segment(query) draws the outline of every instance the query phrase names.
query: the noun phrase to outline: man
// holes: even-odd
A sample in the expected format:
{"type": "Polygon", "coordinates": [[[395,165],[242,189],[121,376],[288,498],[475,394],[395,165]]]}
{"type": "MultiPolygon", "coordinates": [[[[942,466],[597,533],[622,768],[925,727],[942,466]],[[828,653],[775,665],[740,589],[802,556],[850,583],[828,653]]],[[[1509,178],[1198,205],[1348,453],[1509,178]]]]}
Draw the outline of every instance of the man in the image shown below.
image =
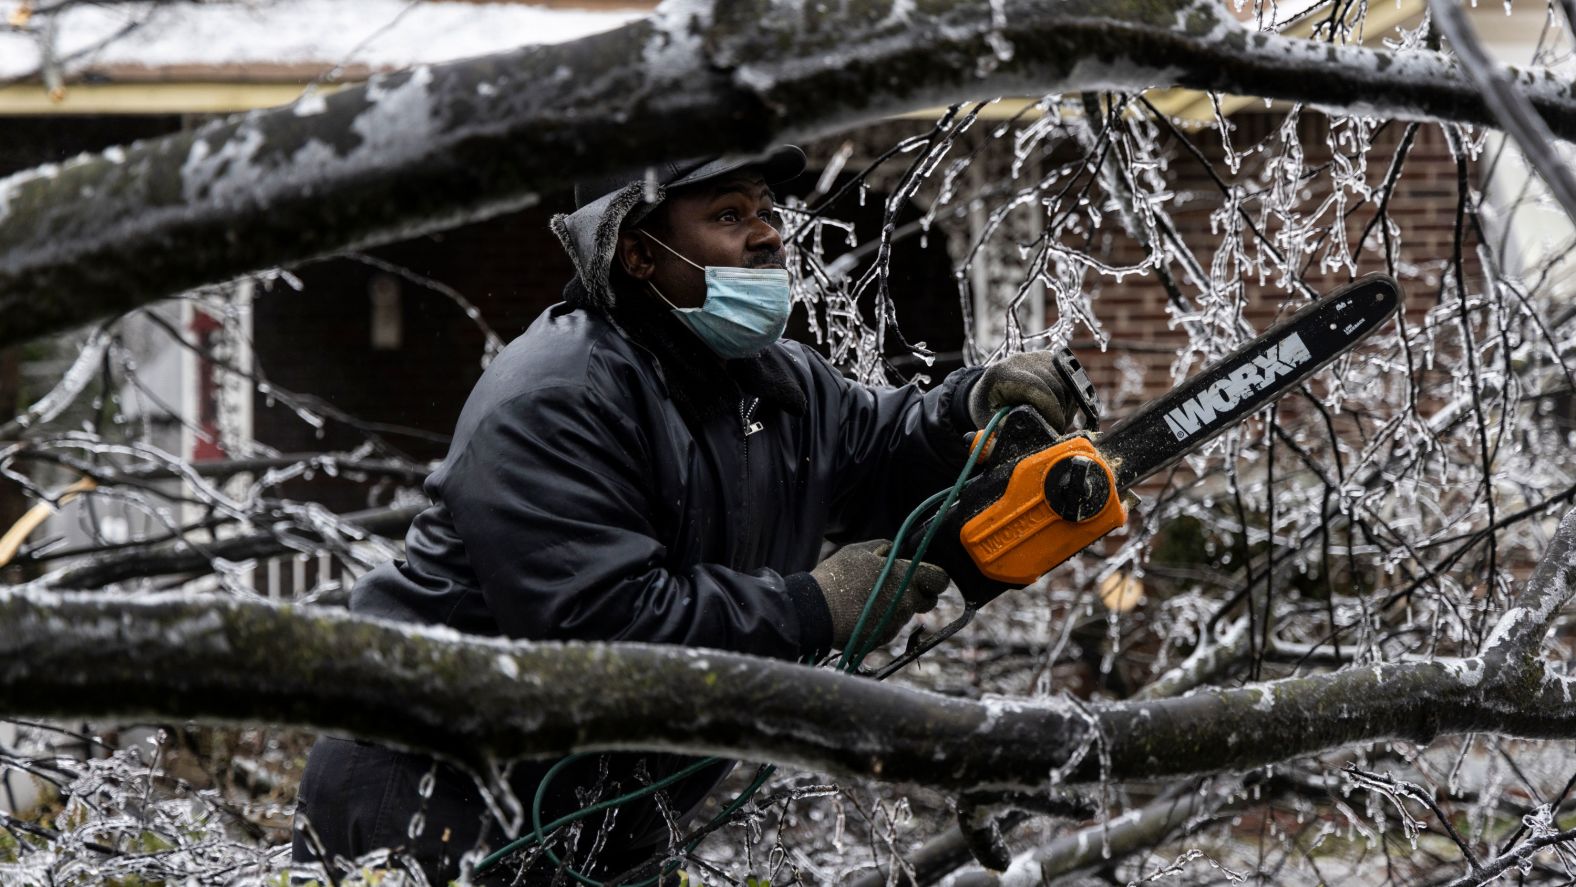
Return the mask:
{"type": "MultiPolygon", "coordinates": [[[[780,338],[789,313],[788,281],[770,186],[800,175],[806,162],[800,149],[784,146],[759,159],[714,158],[657,166],[654,186],[643,174],[577,190],[577,211],[552,223],[577,269],[561,304],[548,310],[489,366],[462,410],[448,456],[425,484],[433,505],[414,520],[404,560],[367,573],[351,595],[353,612],[523,639],[634,641],[708,647],[808,662],[846,644],[885,559],[881,540],[928,494],[953,482],[966,456],[964,437],[1003,403],[1032,403],[1057,427],[1065,427],[1065,396],[1046,355],[1019,355],[990,369],[960,369],[927,394],[912,387],[878,392],[847,380],[811,349],[780,338]],[[818,564],[824,539],[845,546],[818,564]]],[[[301,788],[294,858],[301,862],[397,847],[440,883],[458,873],[460,855],[479,843],[497,849],[503,836],[471,779],[429,757],[327,737],[314,748],[301,788]]],[[[561,842],[593,877],[613,876],[659,853],[728,768],[722,764],[667,789],[659,799],[631,803],[561,842]]],[[[553,782],[544,811],[547,820],[673,773],[690,762],[678,756],[606,755],[584,760],[553,782]]],[[[884,638],[889,641],[914,613],[928,610],[948,583],[944,572],[924,564],[884,638]]],[[[520,762],[510,778],[516,795],[527,805],[550,762],[520,762]]],[[[539,860],[526,871],[526,882],[550,880],[552,868],[539,860]]],[[[884,607],[907,564],[901,561],[881,593],[884,607]]]]}

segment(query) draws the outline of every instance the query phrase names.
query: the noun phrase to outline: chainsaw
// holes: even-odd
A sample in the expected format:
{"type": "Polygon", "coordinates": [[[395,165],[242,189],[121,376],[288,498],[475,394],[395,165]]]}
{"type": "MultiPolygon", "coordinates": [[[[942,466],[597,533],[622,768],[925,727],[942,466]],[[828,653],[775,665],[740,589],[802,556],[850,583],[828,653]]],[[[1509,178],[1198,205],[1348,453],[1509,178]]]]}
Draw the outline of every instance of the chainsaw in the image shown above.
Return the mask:
{"type": "MultiPolygon", "coordinates": [[[[1310,375],[1359,343],[1397,310],[1402,296],[1398,283],[1387,275],[1369,275],[1318,299],[1164,395],[1146,404],[1106,433],[1099,433],[1099,403],[1085,371],[1069,350],[1059,351],[1054,361],[1088,429],[1062,435],[1028,406],[1013,407],[1002,419],[985,445],[979,472],[961,488],[955,507],[926,523],[942,522],[924,559],[947,570],[973,611],[1008,590],[1024,587],[1125,522],[1128,510],[1123,500],[1132,488],[1294,389],[1310,375]]],[[[913,543],[929,533],[910,533],[899,552],[912,557],[913,543]]]]}

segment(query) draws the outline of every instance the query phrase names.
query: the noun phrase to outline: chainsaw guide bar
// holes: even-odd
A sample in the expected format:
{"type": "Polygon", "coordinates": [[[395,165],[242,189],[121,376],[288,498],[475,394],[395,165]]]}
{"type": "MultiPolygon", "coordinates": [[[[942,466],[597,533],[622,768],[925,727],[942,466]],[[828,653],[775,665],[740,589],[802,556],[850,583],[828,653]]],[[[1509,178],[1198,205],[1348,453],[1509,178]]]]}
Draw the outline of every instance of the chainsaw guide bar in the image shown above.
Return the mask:
{"type": "Polygon", "coordinates": [[[1289,392],[1311,375],[1359,343],[1398,310],[1401,294],[1397,282],[1385,275],[1370,275],[1331,293],[1305,307],[1223,359],[1143,407],[1099,438],[1095,445],[1115,471],[1118,486],[1123,492],[1173,463],[1289,392]]]}
{"type": "MultiPolygon", "coordinates": [[[[1126,521],[1125,492],[1275,401],[1368,336],[1399,309],[1402,292],[1393,277],[1371,274],[1320,298],[1162,396],[1146,404],[1107,433],[1059,435],[1031,407],[1015,407],[1000,421],[978,474],[964,485],[955,507],[945,515],[926,560],[944,568],[961,589],[969,606],[976,609],[1005,591],[1026,585],[1126,521]]],[[[918,531],[901,544],[902,555],[911,557],[918,531]]]]}

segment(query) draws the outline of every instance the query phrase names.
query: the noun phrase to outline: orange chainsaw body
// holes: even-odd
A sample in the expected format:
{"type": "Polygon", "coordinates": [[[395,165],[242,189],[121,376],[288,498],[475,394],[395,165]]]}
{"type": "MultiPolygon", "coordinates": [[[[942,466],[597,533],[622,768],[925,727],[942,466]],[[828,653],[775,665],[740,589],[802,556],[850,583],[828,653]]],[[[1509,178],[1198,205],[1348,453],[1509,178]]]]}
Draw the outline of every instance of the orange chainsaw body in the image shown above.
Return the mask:
{"type": "Polygon", "coordinates": [[[1114,472],[1087,437],[1074,436],[1017,460],[1001,496],[965,522],[959,534],[959,540],[981,573],[993,580],[1019,586],[1029,584],[1126,521],[1127,512],[1118,493],[1114,472]],[[1065,519],[1056,513],[1047,498],[1047,480],[1056,464],[1076,457],[1089,460],[1106,476],[1106,499],[1090,517],[1076,521],[1065,519]]]}
{"type": "MultiPolygon", "coordinates": [[[[1127,517],[1111,463],[1085,432],[1063,435],[1044,421],[1031,407],[1021,406],[1010,410],[1000,421],[980,457],[981,470],[962,487],[955,507],[939,517],[939,531],[923,559],[945,569],[971,608],[977,609],[1007,590],[1024,587],[1123,523],[1127,517]]],[[[918,532],[909,534],[899,554],[911,557],[918,532]]]]}

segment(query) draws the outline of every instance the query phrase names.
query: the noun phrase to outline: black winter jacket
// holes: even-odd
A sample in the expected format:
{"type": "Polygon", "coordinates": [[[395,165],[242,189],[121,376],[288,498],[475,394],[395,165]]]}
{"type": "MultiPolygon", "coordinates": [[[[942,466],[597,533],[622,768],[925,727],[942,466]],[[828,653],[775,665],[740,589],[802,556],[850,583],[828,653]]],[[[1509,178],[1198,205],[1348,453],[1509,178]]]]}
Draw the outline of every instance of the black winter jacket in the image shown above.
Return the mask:
{"type": "Polygon", "coordinates": [[[665,311],[636,314],[647,300],[625,299],[615,317],[562,304],[547,311],[493,361],[465,404],[447,457],[425,484],[432,506],[417,517],[407,537],[407,560],[384,565],[361,579],[351,597],[354,612],[515,638],[639,641],[715,648],[791,660],[819,655],[830,646],[831,626],[825,602],[810,574],[826,538],[838,542],[890,537],[919,500],[952,482],[966,457],[967,391],[979,370],[958,370],[927,394],[913,387],[879,391],[849,381],[810,348],[784,339],[759,358],[722,363],[665,311]]]}

